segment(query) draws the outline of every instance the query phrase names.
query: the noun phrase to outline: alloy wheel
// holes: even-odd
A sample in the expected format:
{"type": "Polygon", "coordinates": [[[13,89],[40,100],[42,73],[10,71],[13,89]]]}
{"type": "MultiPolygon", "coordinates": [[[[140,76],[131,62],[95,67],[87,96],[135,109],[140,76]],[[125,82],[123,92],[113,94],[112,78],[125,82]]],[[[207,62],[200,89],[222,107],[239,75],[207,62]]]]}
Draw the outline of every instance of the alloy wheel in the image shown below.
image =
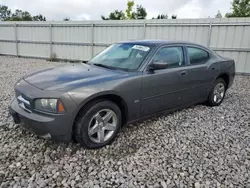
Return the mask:
{"type": "Polygon", "coordinates": [[[214,89],[213,94],[213,100],[215,103],[219,103],[223,100],[225,93],[225,88],[224,84],[220,82],[220,83],[217,84],[214,89]]]}
{"type": "Polygon", "coordinates": [[[91,140],[92,141],[96,143],[103,143],[109,140],[113,135],[117,127],[118,122],[117,117],[117,116],[113,110],[109,109],[103,109],[99,111],[91,118],[88,128],[88,135],[91,140]]]}

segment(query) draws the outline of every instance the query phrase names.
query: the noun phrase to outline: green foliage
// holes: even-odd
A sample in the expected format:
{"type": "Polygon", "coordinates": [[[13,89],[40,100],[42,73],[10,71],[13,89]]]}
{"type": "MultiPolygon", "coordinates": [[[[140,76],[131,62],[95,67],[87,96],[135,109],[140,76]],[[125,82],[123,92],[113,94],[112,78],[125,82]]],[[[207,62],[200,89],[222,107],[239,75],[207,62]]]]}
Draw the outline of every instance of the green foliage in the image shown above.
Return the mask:
{"type": "Polygon", "coordinates": [[[168,15],[167,14],[163,15],[165,14],[160,14],[155,18],[153,17],[152,19],[168,19],[168,15]]]}
{"type": "Polygon", "coordinates": [[[101,15],[102,20],[109,20],[109,17],[105,17],[104,15],[101,15]]]}
{"type": "Polygon", "coordinates": [[[135,19],[135,14],[133,14],[132,10],[134,5],[134,1],[132,0],[128,0],[127,5],[126,13],[127,19],[135,19]]]}
{"type": "Polygon", "coordinates": [[[115,10],[115,11],[110,13],[108,17],[101,16],[103,20],[121,20],[125,19],[125,14],[121,11],[115,10]]]}
{"type": "Polygon", "coordinates": [[[55,52],[53,52],[50,57],[50,61],[57,62],[60,60],[58,59],[57,56],[55,52]]]}
{"type": "Polygon", "coordinates": [[[42,15],[40,14],[36,16],[33,16],[32,20],[35,21],[46,21],[46,18],[42,15]]]}
{"type": "Polygon", "coordinates": [[[4,5],[0,5],[0,20],[3,21],[46,21],[46,18],[40,14],[35,16],[31,16],[31,14],[29,12],[16,9],[14,13],[12,13],[10,9],[6,6],[4,5]]]}
{"type": "Polygon", "coordinates": [[[222,16],[219,10],[218,9],[217,15],[216,13],[215,18],[222,18],[222,16]]]}
{"type": "Polygon", "coordinates": [[[101,18],[104,20],[117,20],[134,19],[145,19],[147,15],[146,9],[141,5],[137,5],[136,10],[137,11],[133,11],[134,3],[135,5],[134,1],[130,0],[127,3],[127,8],[125,12],[125,13],[121,10],[115,10],[115,11],[110,13],[108,17],[106,17],[102,15],[101,18]]]}
{"type": "Polygon", "coordinates": [[[11,16],[11,11],[8,7],[4,5],[0,5],[0,21],[4,21],[5,20],[11,16]]]}
{"type": "Polygon", "coordinates": [[[172,15],[172,19],[177,19],[177,15],[172,15]]]}
{"type": "Polygon", "coordinates": [[[146,19],[147,15],[146,9],[141,5],[137,5],[136,11],[135,15],[136,19],[146,19]]]}
{"type": "MultiPolygon", "coordinates": [[[[165,14],[160,14],[155,18],[153,17],[152,19],[168,19],[168,15],[167,14],[163,15],[165,14]]],[[[177,19],[177,15],[172,15],[171,18],[173,19],[177,19]]]]}
{"type": "Polygon", "coordinates": [[[70,18],[67,17],[62,20],[64,21],[70,21],[70,18]]]}
{"type": "Polygon", "coordinates": [[[230,13],[228,13],[227,12],[226,17],[250,17],[250,0],[233,0],[232,5],[232,12],[230,13]]]}

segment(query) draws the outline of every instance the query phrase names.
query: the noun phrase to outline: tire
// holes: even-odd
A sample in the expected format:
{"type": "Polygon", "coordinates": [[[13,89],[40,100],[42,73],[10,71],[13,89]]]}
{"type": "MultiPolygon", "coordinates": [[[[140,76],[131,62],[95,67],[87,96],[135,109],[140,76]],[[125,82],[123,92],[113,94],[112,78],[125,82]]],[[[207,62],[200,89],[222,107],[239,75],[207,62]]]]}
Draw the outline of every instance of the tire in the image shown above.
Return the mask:
{"type": "Polygon", "coordinates": [[[121,128],[122,122],[122,117],[120,108],[113,102],[106,100],[97,100],[88,104],[80,113],[77,118],[75,122],[74,129],[73,131],[75,140],[83,146],[87,148],[94,149],[100,148],[112,143],[118,134],[121,128]],[[108,122],[109,115],[111,117],[108,122]]]}
{"type": "Polygon", "coordinates": [[[207,103],[209,106],[219,106],[223,101],[225,96],[226,90],[226,86],[227,86],[225,81],[223,80],[225,79],[219,78],[213,83],[213,85],[209,94],[208,100],[207,103]],[[219,90],[222,92],[218,92],[217,88],[221,88],[219,90]]]}

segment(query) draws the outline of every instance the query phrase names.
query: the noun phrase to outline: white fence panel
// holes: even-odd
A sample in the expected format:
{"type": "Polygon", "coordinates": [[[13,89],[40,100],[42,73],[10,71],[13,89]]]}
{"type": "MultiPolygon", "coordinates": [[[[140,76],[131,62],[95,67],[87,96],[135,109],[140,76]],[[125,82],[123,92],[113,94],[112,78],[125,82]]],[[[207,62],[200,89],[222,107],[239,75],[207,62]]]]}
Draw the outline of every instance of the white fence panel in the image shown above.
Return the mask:
{"type": "Polygon", "coordinates": [[[250,18],[233,18],[229,19],[178,19],[174,20],[170,19],[160,20],[126,20],[118,21],[114,20],[104,21],[83,21],[77,22],[73,21],[65,22],[0,22],[0,54],[30,57],[45,58],[50,58],[54,56],[59,59],[76,60],[87,61],[106,47],[115,42],[129,40],[152,39],[179,40],[188,41],[198,43],[209,47],[223,56],[229,57],[234,59],[236,63],[236,71],[240,73],[250,73],[250,18]]]}
{"type": "Polygon", "coordinates": [[[17,31],[17,39],[21,41],[27,41],[31,42],[34,41],[49,42],[50,37],[50,29],[49,31],[48,27],[32,27],[24,26],[26,27],[18,26],[17,31]]]}
{"type": "Polygon", "coordinates": [[[96,55],[97,54],[106,48],[106,47],[95,46],[94,49],[93,54],[96,55]]]}
{"type": "Polygon", "coordinates": [[[52,28],[52,36],[53,42],[65,42],[82,43],[91,43],[91,38],[92,34],[91,27],[87,26],[81,27],[77,26],[63,27],[58,27],[56,26],[52,28]]]}
{"type": "Polygon", "coordinates": [[[16,44],[15,43],[5,42],[0,42],[0,54],[7,55],[16,55],[16,47],[15,49],[16,44]]]}
{"type": "Polygon", "coordinates": [[[53,48],[53,53],[57,54],[56,55],[56,58],[61,59],[67,60],[68,59],[73,60],[77,60],[90,59],[91,57],[91,47],[89,46],[85,46],[67,45],[53,45],[52,50],[53,48]]]}
{"type": "Polygon", "coordinates": [[[15,27],[11,26],[6,26],[4,27],[0,27],[0,39],[7,40],[15,40],[15,27]]]}
{"type": "Polygon", "coordinates": [[[18,43],[18,48],[19,56],[30,57],[34,57],[47,58],[47,60],[50,56],[49,45],[47,44],[38,44],[22,43],[18,43]]]}

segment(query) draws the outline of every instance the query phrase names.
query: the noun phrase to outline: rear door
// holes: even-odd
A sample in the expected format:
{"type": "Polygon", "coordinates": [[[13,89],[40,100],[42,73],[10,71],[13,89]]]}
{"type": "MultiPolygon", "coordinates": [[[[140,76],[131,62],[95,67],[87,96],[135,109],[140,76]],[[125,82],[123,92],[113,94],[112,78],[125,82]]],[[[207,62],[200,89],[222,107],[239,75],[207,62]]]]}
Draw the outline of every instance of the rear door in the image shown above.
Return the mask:
{"type": "Polygon", "coordinates": [[[168,68],[160,70],[155,70],[153,71],[146,69],[143,74],[142,83],[141,111],[141,116],[145,116],[162,111],[173,108],[185,103],[185,92],[187,92],[188,88],[185,82],[186,77],[187,73],[186,66],[186,59],[184,53],[184,47],[180,45],[174,45],[170,46],[164,46],[159,49],[155,54],[152,59],[150,63],[155,61],[168,62],[168,68]]]}
{"type": "Polygon", "coordinates": [[[188,69],[188,75],[186,76],[185,85],[187,85],[189,89],[186,98],[191,102],[206,99],[207,97],[212,84],[218,73],[218,64],[212,54],[211,54],[204,48],[198,46],[192,45],[188,46],[186,46],[186,52],[188,60],[187,71],[188,69]]]}

